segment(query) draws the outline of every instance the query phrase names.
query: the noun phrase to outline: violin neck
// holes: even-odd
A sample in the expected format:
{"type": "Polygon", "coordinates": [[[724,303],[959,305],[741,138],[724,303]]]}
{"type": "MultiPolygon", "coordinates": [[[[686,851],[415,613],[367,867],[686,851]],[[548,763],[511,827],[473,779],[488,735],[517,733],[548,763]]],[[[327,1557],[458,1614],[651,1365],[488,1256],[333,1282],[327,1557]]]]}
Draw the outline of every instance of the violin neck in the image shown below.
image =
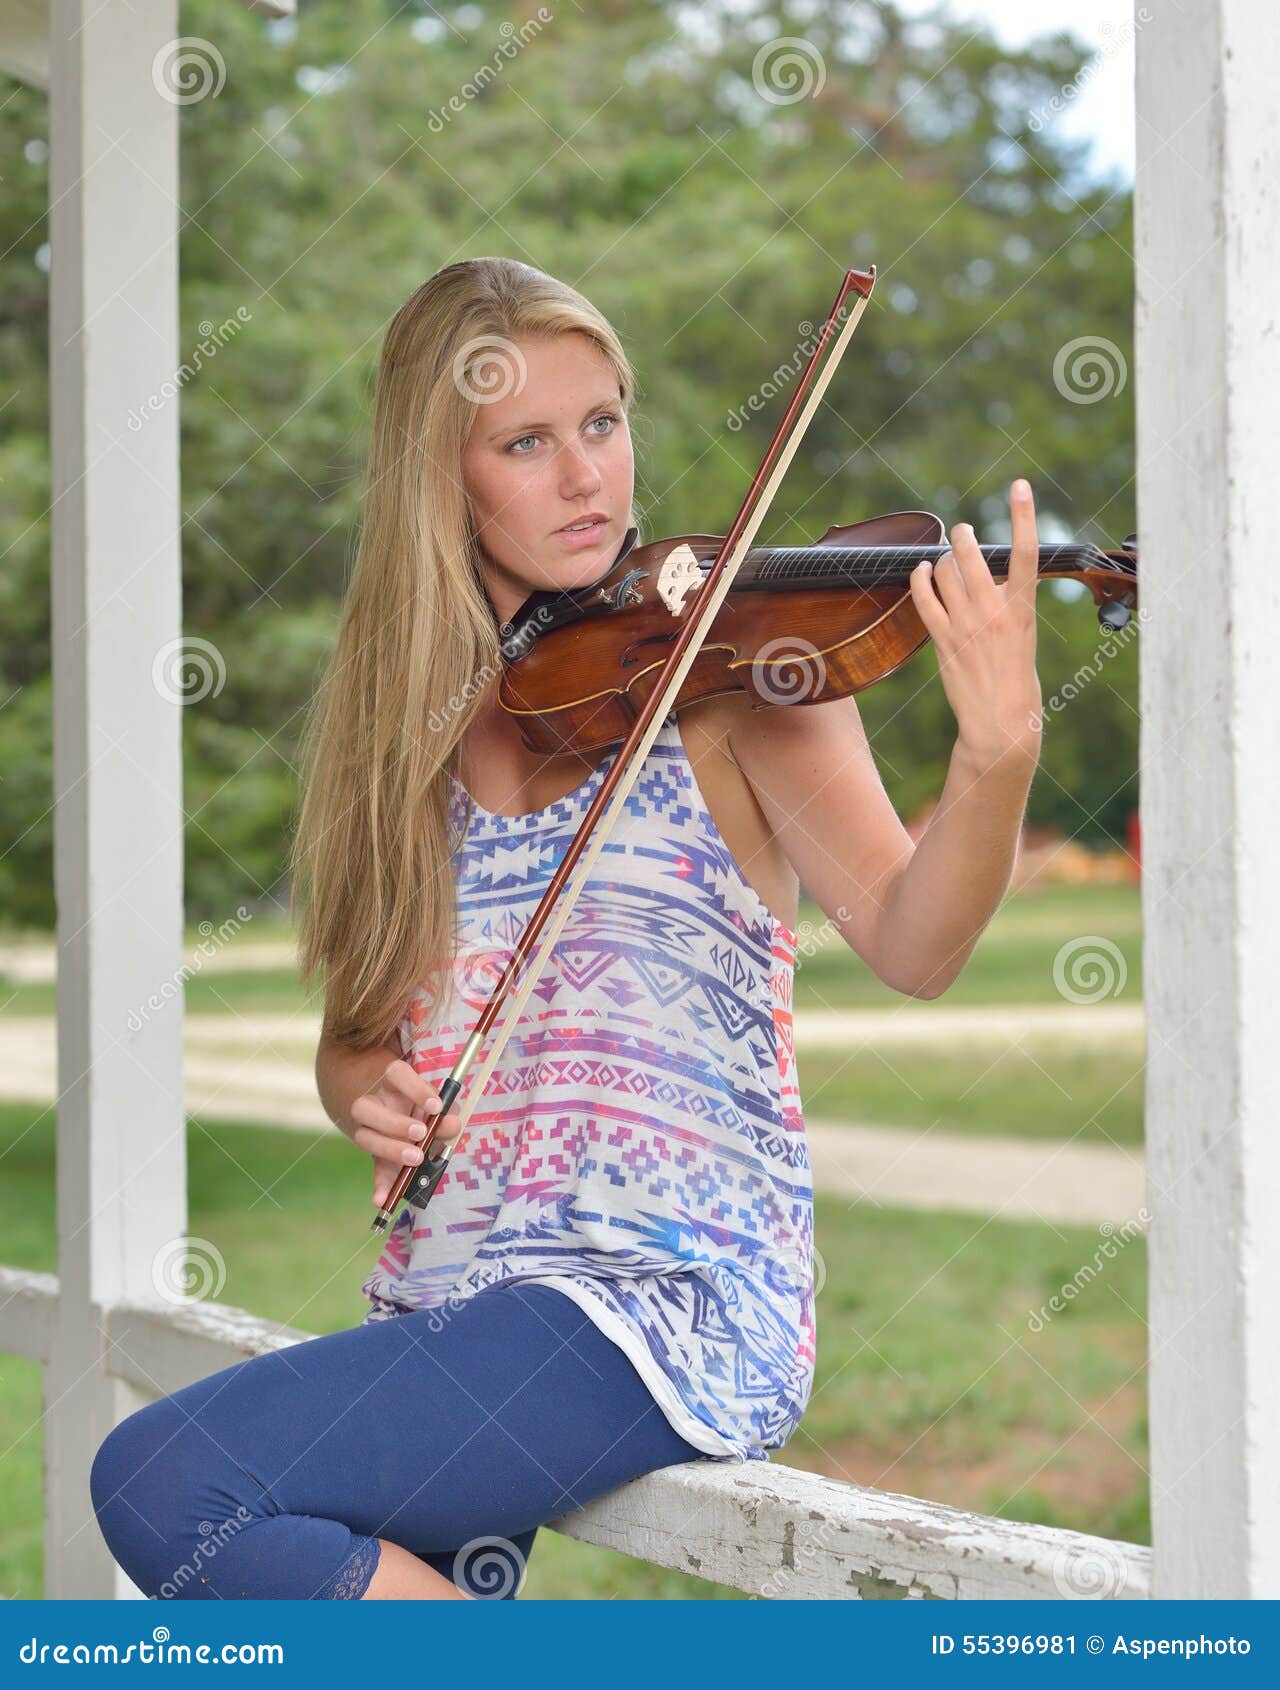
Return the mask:
{"type": "MultiPolygon", "coordinates": [[[[946,544],[913,546],[858,546],[820,545],[791,548],[754,548],[747,553],[735,578],[735,587],[759,589],[850,585],[865,589],[907,587],[912,569],[924,559],[936,563],[952,549],[946,544]]],[[[1060,577],[1116,567],[1103,551],[1091,544],[1072,543],[1040,545],[1037,564],[1039,575],[1060,577]]],[[[1011,545],[983,545],[979,548],[995,578],[1007,577],[1011,554],[1011,545]]]]}

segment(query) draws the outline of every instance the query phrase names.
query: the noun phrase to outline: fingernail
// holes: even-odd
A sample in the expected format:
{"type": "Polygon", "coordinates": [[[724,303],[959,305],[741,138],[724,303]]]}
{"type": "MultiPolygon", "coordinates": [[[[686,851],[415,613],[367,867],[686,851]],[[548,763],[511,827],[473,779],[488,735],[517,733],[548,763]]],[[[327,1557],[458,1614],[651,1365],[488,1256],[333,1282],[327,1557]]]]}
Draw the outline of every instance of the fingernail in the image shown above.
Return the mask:
{"type": "Polygon", "coordinates": [[[1016,497],[1026,497],[1030,492],[1029,482],[1023,478],[1017,478],[1013,484],[1013,491],[1016,497]]]}
{"type": "Polygon", "coordinates": [[[421,1162],[423,1158],[423,1154],[422,1150],[415,1147],[407,1147],[404,1153],[405,1162],[412,1164],[421,1162]]]}
{"type": "Polygon", "coordinates": [[[409,1136],[419,1142],[425,1139],[427,1131],[425,1124],[414,1122],[409,1129],[409,1136]]]}

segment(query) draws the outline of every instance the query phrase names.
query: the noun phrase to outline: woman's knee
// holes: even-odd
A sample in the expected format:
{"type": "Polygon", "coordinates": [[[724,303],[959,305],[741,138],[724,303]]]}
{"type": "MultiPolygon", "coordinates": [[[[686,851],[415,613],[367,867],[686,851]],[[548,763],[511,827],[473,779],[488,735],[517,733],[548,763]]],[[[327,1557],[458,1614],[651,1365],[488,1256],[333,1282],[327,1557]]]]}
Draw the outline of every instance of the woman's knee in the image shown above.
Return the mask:
{"type": "Polygon", "coordinates": [[[181,1587],[191,1584],[190,1594],[203,1595],[198,1565],[227,1530],[238,1530],[261,1516],[248,1480],[233,1464],[222,1460],[211,1473],[207,1440],[192,1419],[170,1398],[162,1398],[127,1416],[110,1431],[94,1455],[89,1480],[91,1502],[102,1534],[115,1560],[146,1595],[153,1597],[188,1593],[181,1587]]]}
{"type": "Polygon", "coordinates": [[[90,1495],[95,1512],[100,1517],[131,1493],[153,1458],[160,1443],[162,1417],[155,1412],[159,1404],[152,1403],[131,1414],[112,1428],[95,1453],[90,1471],[90,1495]]]}

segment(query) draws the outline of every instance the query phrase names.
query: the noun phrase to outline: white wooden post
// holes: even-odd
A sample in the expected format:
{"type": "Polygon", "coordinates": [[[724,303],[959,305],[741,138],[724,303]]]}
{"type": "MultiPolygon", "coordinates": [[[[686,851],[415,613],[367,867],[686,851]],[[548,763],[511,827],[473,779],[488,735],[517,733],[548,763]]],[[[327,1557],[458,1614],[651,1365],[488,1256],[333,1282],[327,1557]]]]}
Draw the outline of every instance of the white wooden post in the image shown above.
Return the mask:
{"type": "Polygon", "coordinates": [[[1149,1187],[1151,1452],[1155,1598],[1280,1597],[1280,1039],[1276,977],[1280,962],[1280,568],[1273,511],[1280,430],[1280,107],[1280,21],[1270,0],[1148,0],[1138,28],[1136,205],[1138,502],[1141,597],[1150,618],[1141,637],[1144,966],[1148,1034],[1147,1159],[1149,1187]]]}
{"type": "Polygon", "coordinates": [[[90,1506],[88,1476],[95,1448],[117,1420],[153,1395],[105,1372],[96,1305],[156,1296],[152,1270],[161,1246],[186,1232],[186,1167],[181,1057],[182,871],[180,703],[152,678],[157,656],[180,637],[178,410],[173,398],[153,409],[135,432],[128,421],[177,371],[177,107],[153,82],[154,55],[178,34],[176,0],[116,8],[93,0],[50,0],[52,549],[58,1010],[57,1220],[61,1287],[45,1379],[46,1598],[82,1598],[137,1594],[107,1553],[90,1506]]]}

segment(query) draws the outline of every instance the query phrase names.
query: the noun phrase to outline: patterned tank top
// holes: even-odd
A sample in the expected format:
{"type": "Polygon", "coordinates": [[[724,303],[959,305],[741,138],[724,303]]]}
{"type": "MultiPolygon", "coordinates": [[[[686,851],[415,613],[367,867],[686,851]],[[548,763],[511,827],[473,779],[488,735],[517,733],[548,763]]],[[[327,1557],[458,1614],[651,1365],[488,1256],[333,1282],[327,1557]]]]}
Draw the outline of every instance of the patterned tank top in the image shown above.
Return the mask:
{"type": "MultiPolygon", "coordinates": [[[[796,934],[769,911],[736,864],[710,815],[673,714],[666,718],[625,804],[426,1209],[404,1206],[363,1289],[371,1304],[366,1322],[453,1303],[511,1279],[553,1284],[627,1353],[672,1426],[697,1449],[724,1460],[763,1459],[792,1436],[808,1403],[815,1359],[811,1172],[797,1084],[791,1006],[796,934]]],[[[459,927],[453,978],[433,1026],[412,1002],[399,1030],[406,1060],[437,1086],[454,1063],[618,751],[615,746],[579,788],[544,809],[518,817],[488,813],[452,778],[459,927]]],[[[485,1041],[462,1086],[467,1099],[489,1045],[485,1041]]]]}

